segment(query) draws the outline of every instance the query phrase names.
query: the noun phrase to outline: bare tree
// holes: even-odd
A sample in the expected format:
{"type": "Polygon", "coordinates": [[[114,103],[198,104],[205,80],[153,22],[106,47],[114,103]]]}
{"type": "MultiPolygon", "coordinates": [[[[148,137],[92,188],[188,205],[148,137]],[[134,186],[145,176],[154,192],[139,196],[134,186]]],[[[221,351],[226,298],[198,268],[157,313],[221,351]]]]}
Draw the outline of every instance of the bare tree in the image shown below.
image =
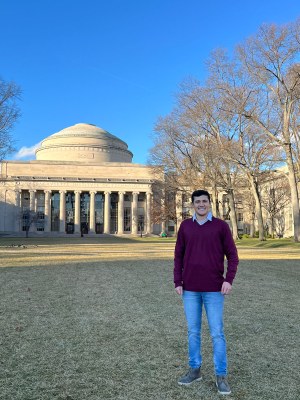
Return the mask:
{"type": "Polygon", "coordinates": [[[192,135],[184,138],[192,146],[200,148],[205,136],[208,146],[203,151],[207,160],[207,165],[210,165],[215,173],[217,172],[217,182],[227,192],[230,203],[231,219],[233,230],[233,237],[238,236],[234,196],[234,190],[240,186],[237,182],[237,171],[242,170],[247,178],[254,198],[260,241],[265,239],[259,184],[266,168],[274,165],[274,160],[278,156],[270,139],[262,136],[261,132],[253,127],[253,123],[249,122],[247,118],[241,116],[235,110],[235,103],[227,94],[229,77],[235,88],[235,97],[240,101],[245,92],[240,79],[236,77],[232,68],[224,63],[224,59],[219,57],[212,60],[217,73],[211,75],[208,87],[193,86],[189,92],[185,91],[181,96],[181,101],[191,121],[198,125],[198,136],[192,135]],[[220,77],[219,72],[222,67],[224,73],[220,77]],[[220,68],[216,68],[216,64],[220,64],[220,68]]]}
{"type": "Polygon", "coordinates": [[[13,82],[6,82],[0,78],[0,161],[9,153],[13,151],[11,131],[16,121],[20,115],[20,111],[17,105],[17,101],[19,100],[21,91],[19,87],[13,82]]]}
{"type": "Polygon", "coordinates": [[[275,231],[279,237],[282,235],[282,224],[283,212],[285,208],[288,204],[290,200],[290,191],[287,178],[281,174],[278,177],[278,174],[270,174],[269,180],[265,183],[265,187],[262,196],[262,202],[263,206],[267,213],[268,220],[269,222],[268,229],[272,238],[275,238],[275,231]]]}
{"type": "Polygon", "coordinates": [[[39,219],[39,217],[38,213],[29,209],[24,209],[20,214],[20,220],[22,225],[25,230],[26,238],[28,238],[31,226],[36,225],[39,219]]]}
{"type": "MultiPolygon", "coordinates": [[[[230,168],[229,163],[222,158],[218,149],[215,144],[198,123],[191,110],[181,106],[168,116],[164,118],[160,118],[156,126],[155,146],[151,149],[152,163],[162,165],[167,177],[166,184],[166,194],[169,190],[185,192],[187,190],[192,191],[200,186],[212,188],[212,203],[214,211],[214,215],[219,216],[218,203],[218,190],[222,189],[226,191],[230,200],[231,205],[230,210],[230,216],[234,238],[238,239],[238,233],[234,199],[233,188],[234,175],[229,172],[230,168]]],[[[176,222],[176,214],[174,208],[173,212],[174,216],[172,219],[176,222]]],[[[165,206],[165,210],[169,210],[170,207],[165,206]]]]}
{"type": "Polygon", "coordinates": [[[273,25],[264,25],[259,29],[257,34],[247,40],[237,48],[236,57],[230,59],[220,52],[213,57],[214,61],[210,64],[215,78],[217,77],[219,89],[223,91],[227,112],[237,113],[243,122],[247,119],[264,135],[282,150],[288,169],[288,176],[291,194],[294,224],[294,241],[300,241],[300,219],[299,196],[297,185],[297,166],[299,166],[299,129],[300,77],[300,66],[298,62],[300,51],[300,19],[294,23],[281,26],[273,25]]]}
{"type": "Polygon", "coordinates": [[[300,65],[295,61],[300,54],[300,21],[283,26],[263,25],[256,35],[238,47],[234,57],[230,58],[221,50],[214,52],[209,63],[209,78],[205,87],[193,79],[183,83],[179,92],[177,105],[169,116],[159,120],[157,127],[158,135],[154,153],[165,156],[159,158],[163,164],[175,169],[178,182],[182,176],[190,177],[189,182],[196,181],[195,174],[201,176],[203,182],[212,187],[213,195],[217,199],[217,189],[219,185],[226,191],[231,202],[230,209],[234,209],[234,192],[236,188],[232,182],[235,170],[242,171],[247,180],[246,187],[250,188],[255,204],[255,213],[251,213],[257,220],[260,241],[265,239],[262,206],[261,191],[271,170],[286,161],[293,211],[295,242],[300,240],[300,225],[299,196],[297,184],[300,168],[299,151],[300,103],[300,65]]]}

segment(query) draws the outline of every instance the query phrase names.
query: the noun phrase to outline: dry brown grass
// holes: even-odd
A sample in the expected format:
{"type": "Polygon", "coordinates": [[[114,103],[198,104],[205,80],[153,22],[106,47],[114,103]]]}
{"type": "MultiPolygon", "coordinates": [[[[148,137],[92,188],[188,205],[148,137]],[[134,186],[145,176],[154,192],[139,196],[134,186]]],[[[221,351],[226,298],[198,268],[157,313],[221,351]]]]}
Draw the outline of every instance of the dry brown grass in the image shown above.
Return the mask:
{"type": "MultiPolygon", "coordinates": [[[[170,241],[95,240],[28,240],[26,248],[9,248],[12,239],[0,239],[1,287],[0,320],[1,331],[0,362],[0,400],[11,400],[211,400],[218,399],[214,382],[210,341],[206,322],[203,333],[204,362],[203,369],[204,380],[188,388],[179,387],[176,382],[178,377],[185,372],[187,361],[185,322],[179,297],[175,295],[172,282],[172,259],[174,242],[170,241]]],[[[232,400],[295,400],[300,398],[298,385],[299,313],[300,308],[298,292],[300,271],[299,249],[292,248],[279,251],[247,248],[240,251],[241,263],[232,295],[227,298],[226,311],[226,329],[230,366],[230,381],[233,391],[232,400]]]]}

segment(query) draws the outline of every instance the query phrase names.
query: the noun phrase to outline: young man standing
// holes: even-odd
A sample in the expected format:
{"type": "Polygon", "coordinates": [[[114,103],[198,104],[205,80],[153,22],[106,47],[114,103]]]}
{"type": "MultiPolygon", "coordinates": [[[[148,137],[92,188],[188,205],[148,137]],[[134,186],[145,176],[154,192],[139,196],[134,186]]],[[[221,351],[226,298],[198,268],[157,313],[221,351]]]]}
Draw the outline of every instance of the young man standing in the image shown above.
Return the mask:
{"type": "Polygon", "coordinates": [[[188,331],[189,371],[177,383],[181,385],[188,385],[195,381],[201,380],[201,366],[202,362],[201,349],[201,333],[202,305],[205,310],[213,345],[213,358],[216,377],[216,385],[220,394],[226,395],[231,393],[230,387],[227,380],[227,367],[226,344],[223,328],[223,318],[224,296],[230,293],[238,264],[238,254],[228,224],[224,221],[212,216],[211,212],[210,195],[206,190],[198,190],[192,193],[192,202],[194,209],[193,217],[182,222],[178,232],[175,250],[174,269],[174,280],[176,293],[182,296],[188,331]],[[224,255],[227,259],[227,271],[224,279],[224,255]]]}

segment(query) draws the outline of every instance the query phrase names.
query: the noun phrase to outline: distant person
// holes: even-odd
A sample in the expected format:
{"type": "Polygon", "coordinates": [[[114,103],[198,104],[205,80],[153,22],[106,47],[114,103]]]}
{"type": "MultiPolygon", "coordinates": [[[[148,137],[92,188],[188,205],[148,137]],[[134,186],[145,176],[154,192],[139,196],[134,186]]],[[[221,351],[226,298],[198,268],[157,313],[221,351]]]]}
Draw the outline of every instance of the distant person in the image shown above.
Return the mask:
{"type": "Polygon", "coordinates": [[[192,382],[202,380],[201,371],[202,360],[201,349],[201,334],[202,306],[204,305],[213,344],[213,357],[217,389],[220,394],[227,395],[231,393],[227,378],[227,366],[226,343],[223,328],[223,318],[224,296],[230,294],[237,269],[238,263],[238,257],[237,250],[228,225],[225,221],[212,216],[211,211],[210,194],[204,190],[195,190],[192,195],[192,202],[194,209],[193,217],[183,221],[179,228],[175,250],[174,269],[174,280],[176,293],[182,296],[188,331],[189,372],[178,380],[179,385],[190,385],[192,382]],[[224,255],[227,259],[227,271],[224,279],[224,255]]]}

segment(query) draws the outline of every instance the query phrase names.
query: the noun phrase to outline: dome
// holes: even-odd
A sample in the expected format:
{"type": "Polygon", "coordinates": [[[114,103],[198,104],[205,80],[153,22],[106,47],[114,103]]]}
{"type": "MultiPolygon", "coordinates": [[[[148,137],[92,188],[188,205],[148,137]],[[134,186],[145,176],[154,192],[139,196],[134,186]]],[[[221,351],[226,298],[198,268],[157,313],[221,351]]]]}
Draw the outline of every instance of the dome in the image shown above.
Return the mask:
{"type": "Polygon", "coordinates": [[[91,124],[80,123],[64,129],[48,137],[41,142],[41,146],[36,151],[36,160],[59,161],[71,161],[95,163],[110,162],[132,162],[133,154],[129,151],[126,143],[103,129],[91,124]]]}

